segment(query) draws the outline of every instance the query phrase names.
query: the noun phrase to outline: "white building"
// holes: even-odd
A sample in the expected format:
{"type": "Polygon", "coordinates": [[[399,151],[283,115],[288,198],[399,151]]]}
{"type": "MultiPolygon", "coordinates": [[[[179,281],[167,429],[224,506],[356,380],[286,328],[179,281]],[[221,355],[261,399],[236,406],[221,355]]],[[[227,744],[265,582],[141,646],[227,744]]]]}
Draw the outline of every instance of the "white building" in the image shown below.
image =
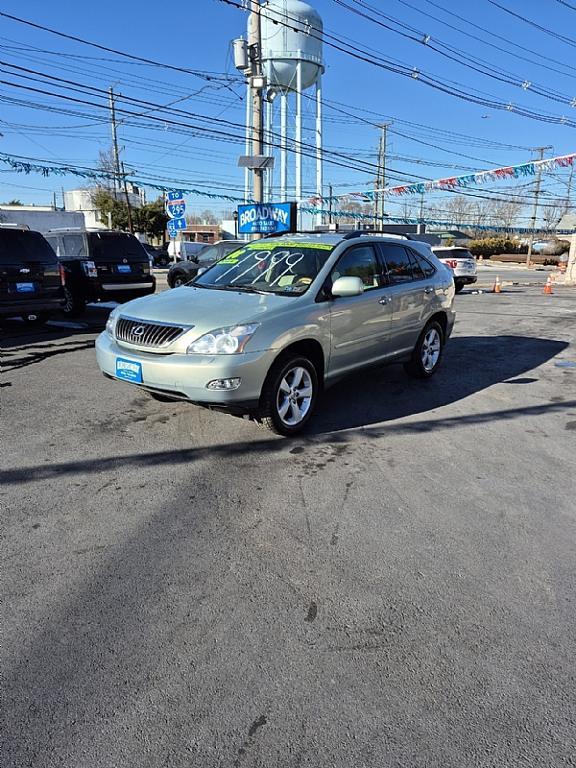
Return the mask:
{"type": "Polygon", "coordinates": [[[52,228],[84,228],[84,216],[82,212],[65,211],[57,209],[51,206],[40,206],[20,205],[16,206],[0,205],[0,223],[25,225],[34,231],[45,233],[52,228]]]}
{"type": "MultiPolygon", "coordinates": [[[[84,217],[85,227],[93,229],[105,229],[109,228],[109,222],[101,220],[101,215],[94,205],[93,200],[94,188],[85,188],[66,191],[64,193],[64,205],[66,211],[77,212],[82,212],[84,217]]],[[[145,202],[145,198],[144,191],[138,187],[129,183],[128,185],[128,196],[130,204],[133,208],[141,207],[145,202]]],[[[116,196],[119,201],[125,202],[125,196],[124,192],[117,191],[116,196]]]]}

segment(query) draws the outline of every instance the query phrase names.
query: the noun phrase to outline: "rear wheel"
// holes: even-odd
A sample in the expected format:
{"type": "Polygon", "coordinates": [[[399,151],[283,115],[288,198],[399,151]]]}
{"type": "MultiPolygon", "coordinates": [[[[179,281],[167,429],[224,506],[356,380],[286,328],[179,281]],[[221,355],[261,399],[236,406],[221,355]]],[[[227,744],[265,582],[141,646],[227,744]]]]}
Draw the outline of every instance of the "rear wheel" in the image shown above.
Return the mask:
{"type": "Polygon", "coordinates": [[[262,391],[259,419],[263,425],[278,434],[288,436],[296,435],[304,428],[314,412],[319,388],[318,375],[314,364],[306,357],[295,355],[278,358],[270,370],[262,391]]]}
{"type": "Polygon", "coordinates": [[[77,317],[83,314],[85,310],[86,304],[85,300],[73,291],[68,285],[64,287],[65,302],[62,308],[63,314],[67,317],[77,317]]]}
{"type": "Polygon", "coordinates": [[[455,280],[455,293],[459,293],[463,290],[465,283],[459,280],[455,280]]]}
{"type": "Polygon", "coordinates": [[[440,363],[442,357],[444,346],[444,335],[441,325],[436,321],[432,321],[425,328],[421,334],[415,347],[410,361],[404,366],[407,373],[412,376],[418,378],[429,378],[435,373],[440,363]]]}

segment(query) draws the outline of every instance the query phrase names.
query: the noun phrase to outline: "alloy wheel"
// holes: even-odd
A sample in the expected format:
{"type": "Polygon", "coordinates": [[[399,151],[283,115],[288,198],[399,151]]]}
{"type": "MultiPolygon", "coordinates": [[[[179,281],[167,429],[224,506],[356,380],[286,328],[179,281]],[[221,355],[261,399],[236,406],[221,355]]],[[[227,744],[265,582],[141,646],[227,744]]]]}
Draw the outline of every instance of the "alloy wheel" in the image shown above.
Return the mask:
{"type": "Polygon", "coordinates": [[[301,423],[305,418],[311,406],[314,393],[311,374],[303,367],[297,366],[288,370],[280,382],[277,393],[276,406],[279,418],[287,426],[293,427],[301,423]]]}
{"type": "Polygon", "coordinates": [[[437,328],[430,328],[425,335],[422,343],[421,354],[422,366],[427,373],[431,372],[435,367],[440,357],[441,351],[441,338],[437,328]]]}

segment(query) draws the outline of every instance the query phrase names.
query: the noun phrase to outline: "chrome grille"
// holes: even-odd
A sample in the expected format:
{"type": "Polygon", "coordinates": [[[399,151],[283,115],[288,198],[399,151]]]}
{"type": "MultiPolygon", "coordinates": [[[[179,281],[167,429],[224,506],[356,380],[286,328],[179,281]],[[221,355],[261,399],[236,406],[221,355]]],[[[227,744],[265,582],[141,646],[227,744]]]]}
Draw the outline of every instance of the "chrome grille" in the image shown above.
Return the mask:
{"type": "Polygon", "coordinates": [[[130,318],[120,317],[117,322],[115,333],[117,340],[143,347],[149,347],[156,348],[166,346],[178,338],[184,331],[189,329],[181,326],[162,324],[155,324],[130,318]]]}

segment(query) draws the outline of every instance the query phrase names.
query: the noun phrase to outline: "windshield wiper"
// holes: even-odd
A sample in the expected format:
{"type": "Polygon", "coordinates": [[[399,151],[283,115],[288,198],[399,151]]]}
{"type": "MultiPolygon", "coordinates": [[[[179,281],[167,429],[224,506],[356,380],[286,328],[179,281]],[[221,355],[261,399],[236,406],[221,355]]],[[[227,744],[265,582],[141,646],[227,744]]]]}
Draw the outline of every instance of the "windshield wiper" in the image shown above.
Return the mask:
{"type": "Polygon", "coordinates": [[[231,284],[229,284],[222,286],[222,290],[236,291],[259,294],[264,296],[272,292],[266,291],[252,287],[254,286],[240,285],[236,286],[231,284]]]}

